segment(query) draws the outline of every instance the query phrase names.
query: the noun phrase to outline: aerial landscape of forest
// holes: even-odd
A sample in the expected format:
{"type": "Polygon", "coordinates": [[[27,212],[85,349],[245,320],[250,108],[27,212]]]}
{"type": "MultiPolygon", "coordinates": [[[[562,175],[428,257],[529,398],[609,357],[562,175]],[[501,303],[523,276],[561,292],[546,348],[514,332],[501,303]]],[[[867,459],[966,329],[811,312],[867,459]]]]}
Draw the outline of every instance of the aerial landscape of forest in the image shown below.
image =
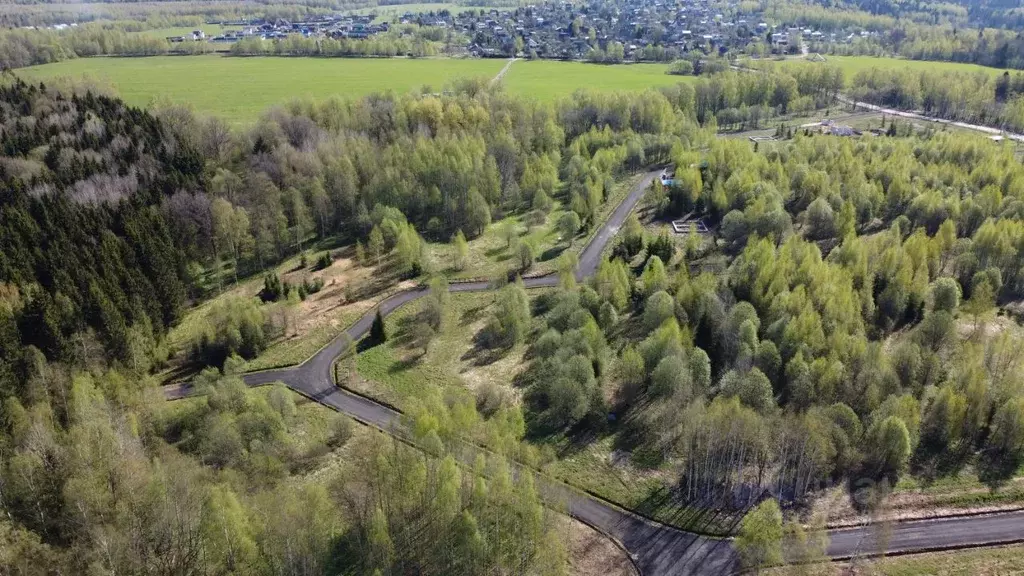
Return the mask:
{"type": "Polygon", "coordinates": [[[378,4],[375,0],[179,0],[68,2],[0,1],[0,574],[336,574],[373,575],[1008,574],[1024,572],[1024,49],[1022,6],[981,0],[941,2],[638,0],[378,4]]]}

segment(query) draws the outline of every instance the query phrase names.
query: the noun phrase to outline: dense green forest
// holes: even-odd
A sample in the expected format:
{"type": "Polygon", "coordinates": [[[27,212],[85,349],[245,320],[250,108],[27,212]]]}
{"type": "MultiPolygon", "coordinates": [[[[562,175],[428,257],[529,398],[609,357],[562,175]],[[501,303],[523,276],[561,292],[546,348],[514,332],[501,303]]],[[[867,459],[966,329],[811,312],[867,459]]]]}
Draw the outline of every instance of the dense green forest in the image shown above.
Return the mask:
{"type": "MultiPolygon", "coordinates": [[[[526,474],[514,479],[504,459],[463,464],[453,447],[469,436],[514,459],[529,460],[536,450],[520,441],[560,435],[583,439],[609,431],[640,466],[670,470],[678,498],[692,505],[743,508],[767,491],[785,504],[804,502],[825,485],[846,481],[860,506],[873,506],[902,474],[933,478],[969,468],[996,489],[1024,464],[1024,386],[1016,362],[1022,341],[1015,323],[993,313],[1022,295],[1024,170],[1011,149],[980,138],[894,126],[891,136],[859,140],[806,135],[759,147],[713,136],[719,126],[759,125],[775,115],[829,104],[843,86],[842,74],[826,66],[763,74],[724,72],[663,89],[630,94],[579,93],[552,104],[510,96],[483,79],[458,81],[441,92],[289,103],[243,131],[164,102],[145,112],[93,92],[6,81],[0,89],[0,389],[3,401],[0,470],[3,541],[15,566],[57,566],[59,571],[307,573],[562,573],[565,545],[526,474]],[[559,225],[569,238],[597,224],[601,208],[622,176],[662,162],[677,166],[673,186],[653,185],[646,202],[656,218],[703,213],[721,242],[652,236],[633,218],[592,281],[576,287],[566,266],[560,285],[531,310],[522,284],[511,282],[495,295],[495,313],[481,332],[481,345],[498,350],[530,340],[529,364],[519,378],[524,404],[480,415],[471,400],[444,397],[409,411],[410,427],[430,456],[371,434],[356,434],[341,416],[330,417],[315,442],[302,441],[294,399],[282,388],[249,393],[235,376],[239,356],[254,356],[273,327],[257,298],[227,300],[210,311],[217,329],[196,342],[197,360],[214,364],[196,380],[207,396],[179,406],[163,402],[151,375],[171,354],[164,337],[188,306],[301,252],[318,238],[356,245],[406,279],[438,273],[421,240],[472,242],[493,219],[516,213],[544,223],[555,200],[571,210],[559,225]],[[324,462],[330,450],[346,450],[345,465],[309,483],[303,475],[324,462]],[[703,269],[710,251],[724,257],[724,267],[703,269]]],[[[272,302],[308,290],[267,275],[261,297],[272,302]]],[[[445,306],[444,283],[434,282],[434,308],[445,306]]]]}
{"type": "MultiPolygon", "coordinates": [[[[841,93],[854,100],[901,110],[920,111],[930,116],[982,125],[993,126],[1017,132],[1024,131],[1024,73],[1005,71],[997,76],[982,72],[969,73],[938,69],[932,70],[914,70],[886,67],[869,68],[847,76],[839,67],[829,64],[801,64],[796,70],[790,69],[801,87],[816,84],[804,74],[826,79],[835,84],[813,103],[820,106],[836,102],[826,96],[841,93]],[[799,68],[820,68],[816,71],[800,71],[799,68]]],[[[774,63],[749,61],[750,66],[763,71],[776,71],[778,66],[774,63]]],[[[793,110],[798,111],[813,102],[797,101],[793,110]]],[[[723,125],[723,117],[719,116],[719,124],[723,125]]],[[[801,88],[801,92],[808,92],[807,88],[801,88]]]]}
{"type": "MultiPolygon", "coordinates": [[[[509,212],[531,212],[543,222],[556,197],[575,210],[576,228],[595,224],[597,209],[616,176],[667,158],[681,135],[700,133],[694,122],[660,93],[595,97],[554,106],[519,100],[486,87],[486,81],[459,83],[441,96],[384,94],[356,101],[334,100],[273,110],[252,129],[232,133],[224,123],[166,104],[149,113],[83,89],[67,92],[12,80],[0,90],[3,153],[0,222],[0,389],[4,398],[0,477],[5,564],[58,570],[319,573],[326,565],[354,573],[400,572],[410,565],[434,574],[505,572],[555,574],[565,571],[564,539],[552,535],[554,517],[542,509],[526,474],[514,481],[500,457],[456,470],[445,452],[475,420],[483,437],[499,438],[510,425],[513,446],[524,433],[515,415],[478,418],[471,403],[457,410],[456,424],[440,428],[434,415],[420,429],[434,457],[425,460],[405,447],[361,440],[348,447],[349,427],[337,416],[311,446],[292,432],[302,423],[287,392],[248,393],[232,375],[238,364],[233,354],[256,354],[270,324],[248,301],[229,301],[212,311],[225,317],[197,346],[201,360],[215,359],[228,376],[210,370],[197,379],[208,396],[182,409],[164,402],[150,375],[169,355],[164,335],[191,302],[218,292],[228,283],[276,264],[320,235],[348,242],[369,236],[368,252],[396,252],[388,261],[407,276],[430,272],[419,237],[474,239],[493,218],[509,212]],[[366,454],[337,476],[337,491],[326,491],[322,482],[301,490],[303,472],[338,447],[366,454]],[[423,547],[424,530],[438,535],[428,540],[451,545],[423,547]],[[394,485],[375,478],[410,479],[394,485]]],[[[290,289],[267,277],[266,298],[279,299],[290,289]]]]}
{"type": "MultiPolygon", "coordinates": [[[[92,93],[61,95],[52,88],[14,83],[5,86],[4,139],[3,281],[11,286],[11,309],[5,313],[5,389],[13,390],[27,368],[20,351],[27,346],[54,361],[111,360],[144,372],[168,356],[161,340],[188,301],[217,291],[230,281],[261,270],[302,249],[313,237],[380,238],[373,251],[398,249],[398,274],[416,274],[432,270],[422,251],[421,235],[441,242],[459,234],[474,239],[492,219],[520,211],[543,223],[556,195],[575,212],[584,230],[594,225],[598,209],[621,173],[670,158],[672,148],[702,138],[699,123],[714,125],[716,114],[755,107],[765,117],[802,99],[794,78],[726,74],[657,92],[603,96],[583,93],[556,106],[517,99],[488,88],[485,81],[462,81],[447,95],[378,95],[356,101],[330,100],[317,104],[299,102],[271,111],[254,128],[235,134],[216,118],[200,118],[173,104],[157,108],[155,116],[92,93]]],[[[803,81],[815,93],[831,90],[803,81]]]]}
{"type": "Polygon", "coordinates": [[[688,241],[678,251],[663,237],[650,237],[636,221],[627,224],[613,258],[584,286],[565,285],[540,308],[531,364],[520,380],[527,388],[526,421],[533,434],[583,436],[604,428],[615,413],[617,441],[639,465],[671,469],[678,475],[679,497],[689,505],[745,506],[767,491],[784,502],[801,502],[822,487],[848,482],[855,505],[872,509],[904,473],[932,479],[970,468],[994,490],[1013,477],[1024,462],[1024,385],[1017,361],[1024,341],[1016,322],[992,320],[997,303],[1018,300],[1024,293],[1019,264],[1022,169],[1011,148],[952,134],[929,133],[914,137],[879,137],[862,141],[796,134],[795,139],[756,151],[745,141],[713,140],[705,152],[687,150],[676,156],[676,184],[664,189],[656,184],[649,201],[668,217],[696,210],[719,224],[719,237],[731,264],[720,274],[701,270],[708,244],[688,241]],[[609,385],[617,392],[606,402],[609,385]]]}
{"type": "MultiPolygon", "coordinates": [[[[3,564],[18,573],[145,572],[200,573],[400,573],[414,565],[421,574],[506,573],[561,574],[567,569],[564,537],[554,533],[556,516],[542,507],[528,475],[513,476],[500,455],[463,465],[446,448],[458,438],[435,425],[423,437],[432,457],[374,435],[353,436],[352,424],[338,415],[325,415],[316,435],[303,428],[312,416],[299,416],[292,393],[282,389],[250,393],[234,374],[234,357],[195,380],[206,396],[183,405],[166,403],[149,372],[167,358],[163,337],[189,303],[229,282],[230,270],[204,280],[204,268],[231,259],[234,271],[243,275],[274,264],[317,233],[351,238],[378,224],[388,242],[406,245],[418,233],[393,204],[420,216],[415,224],[444,233],[459,225],[471,233],[494,212],[530,205],[518,196],[504,194],[496,156],[506,161],[507,189],[517,189],[521,170],[559,159],[564,140],[552,110],[529,110],[503,96],[461,94],[445,99],[451,115],[447,124],[429,112],[443,110],[439,99],[382,96],[357,102],[335,102],[310,110],[322,124],[298,113],[276,112],[250,133],[234,135],[215,119],[196,119],[182,109],[162,109],[157,116],[108,97],[10,81],[0,89],[3,155],[0,191],[0,392],[3,396],[0,470],[3,564]],[[344,464],[309,484],[303,477],[339,448],[348,452],[344,464]],[[491,125],[492,119],[536,145],[524,148],[491,125]],[[505,138],[508,150],[485,140],[484,134],[505,138]]],[[[249,341],[262,322],[249,323],[227,310],[243,327],[218,331],[224,345],[249,341]]],[[[458,430],[489,426],[470,404],[461,408],[458,430]]]]}
{"type": "Polygon", "coordinates": [[[1024,131],[1024,73],[1005,72],[996,78],[984,73],[969,74],[946,71],[927,71],[917,72],[873,69],[857,73],[850,81],[849,96],[857,100],[899,109],[920,110],[931,116],[985,125],[997,126],[1016,132],[1024,131]]]}

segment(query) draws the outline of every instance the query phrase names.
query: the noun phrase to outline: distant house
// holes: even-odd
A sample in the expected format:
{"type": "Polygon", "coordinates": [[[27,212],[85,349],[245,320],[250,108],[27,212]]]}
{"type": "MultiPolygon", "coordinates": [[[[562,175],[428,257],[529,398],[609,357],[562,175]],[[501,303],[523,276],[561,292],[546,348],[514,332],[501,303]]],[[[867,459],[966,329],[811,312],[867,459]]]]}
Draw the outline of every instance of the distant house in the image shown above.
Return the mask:
{"type": "Polygon", "coordinates": [[[837,124],[831,120],[823,120],[820,125],[820,133],[834,136],[847,137],[862,135],[860,131],[856,130],[849,126],[837,124]]]}

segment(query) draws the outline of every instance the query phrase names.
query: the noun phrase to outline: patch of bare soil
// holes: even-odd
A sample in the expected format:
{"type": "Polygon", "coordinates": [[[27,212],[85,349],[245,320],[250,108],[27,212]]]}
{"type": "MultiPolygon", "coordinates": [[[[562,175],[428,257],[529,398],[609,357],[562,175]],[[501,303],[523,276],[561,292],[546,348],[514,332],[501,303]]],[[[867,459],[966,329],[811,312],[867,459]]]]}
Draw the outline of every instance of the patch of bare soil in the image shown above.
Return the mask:
{"type": "Polygon", "coordinates": [[[320,291],[310,295],[300,304],[291,321],[288,332],[288,338],[300,338],[318,329],[327,328],[337,332],[377,304],[383,295],[414,286],[412,281],[401,282],[385,292],[381,283],[381,275],[377,266],[361,266],[351,258],[336,258],[329,267],[317,272],[309,269],[293,270],[283,275],[282,280],[297,286],[305,280],[323,279],[324,284],[320,291]]]}
{"type": "Polygon", "coordinates": [[[580,521],[568,519],[560,519],[568,525],[568,544],[570,560],[570,573],[576,576],[590,576],[594,575],[609,576],[639,576],[624,551],[615,544],[612,540],[580,521]]]}
{"type": "Polygon", "coordinates": [[[956,330],[959,337],[963,339],[972,338],[979,338],[986,340],[996,336],[1005,331],[1014,329],[1017,326],[1013,319],[1007,316],[997,316],[986,319],[982,319],[979,324],[975,324],[974,318],[968,315],[961,313],[959,320],[956,325],[956,330]]]}

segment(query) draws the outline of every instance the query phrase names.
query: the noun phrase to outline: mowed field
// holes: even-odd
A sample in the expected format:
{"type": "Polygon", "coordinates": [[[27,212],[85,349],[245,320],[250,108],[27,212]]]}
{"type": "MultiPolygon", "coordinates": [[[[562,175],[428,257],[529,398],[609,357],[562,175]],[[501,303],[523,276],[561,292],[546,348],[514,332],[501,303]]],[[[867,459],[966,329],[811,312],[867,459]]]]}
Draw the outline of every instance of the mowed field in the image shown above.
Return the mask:
{"type": "Polygon", "coordinates": [[[792,59],[778,63],[783,66],[815,66],[828,65],[837,66],[843,70],[847,80],[851,79],[860,71],[874,69],[899,69],[919,71],[947,71],[967,73],[975,73],[980,72],[994,76],[1000,75],[1006,70],[965,63],[928,61],[866,56],[833,56],[825,55],[826,62],[814,62],[802,59],[792,59]]]}
{"type": "MultiPolygon", "coordinates": [[[[450,80],[462,77],[494,77],[507,61],[503,59],[381,59],[259,57],[247,58],[205,55],[201,56],[166,56],[139,58],[85,58],[21,69],[16,73],[27,80],[45,80],[57,77],[87,78],[112,88],[131,105],[146,106],[157,97],[190,104],[199,112],[216,115],[236,125],[245,124],[256,119],[270,107],[297,98],[321,99],[337,95],[358,97],[369,93],[389,90],[406,92],[426,86],[436,92],[450,80]]],[[[547,101],[571,94],[581,88],[604,91],[638,90],[688,81],[693,78],[666,75],[666,65],[642,64],[610,66],[569,62],[541,61],[516,61],[503,79],[505,90],[547,101]]]]}
{"type": "Polygon", "coordinates": [[[604,92],[644,90],[648,88],[692,81],[694,77],[674,76],[666,73],[668,66],[664,64],[636,64],[608,65],[540,60],[536,61],[516,61],[503,79],[505,87],[510,92],[533,96],[542,100],[550,100],[571,94],[581,88],[604,92]]]}
{"type": "Polygon", "coordinates": [[[381,91],[407,92],[425,86],[437,91],[452,78],[483,76],[491,79],[505,63],[501,60],[411,59],[379,59],[255,57],[246,58],[205,55],[201,56],[164,56],[140,58],[85,58],[21,69],[17,73],[26,79],[41,80],[56,77],[89,78],[113,87],[124,100],[133,105],[146,106],[156,97],[165,97],[175,102],[190,103],[197,111],[219,116],[235,125],[255,120],[270,107],[297,98],[325,98],[336,95],[358,96],[381,91]]]}

